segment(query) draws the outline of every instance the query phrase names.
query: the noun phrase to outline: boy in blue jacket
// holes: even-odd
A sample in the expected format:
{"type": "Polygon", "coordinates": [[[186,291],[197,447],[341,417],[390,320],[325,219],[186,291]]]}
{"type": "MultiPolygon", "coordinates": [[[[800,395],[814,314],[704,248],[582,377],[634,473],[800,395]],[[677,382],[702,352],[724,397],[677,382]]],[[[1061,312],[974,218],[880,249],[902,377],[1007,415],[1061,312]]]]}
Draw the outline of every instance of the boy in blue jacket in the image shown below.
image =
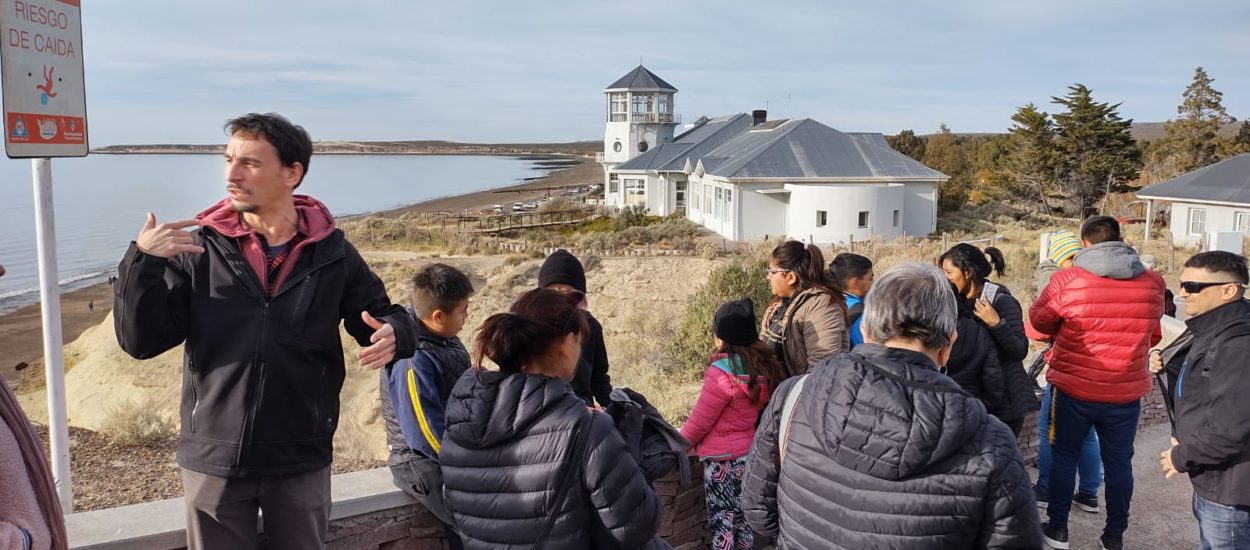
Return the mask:
{"type": "Polygon", "coordinates": [[[468,314],[469,298],[473,293],[472,283],[464,273],[448,265],[436,263],[425,266],[413,278],[412,300],[415,309],[411,311],[418,321],[416,353],[411,357],[399,360],[381,371],[381,408],[390,453],[388,461],[395,485],[416,499],[444,524],[449,545],[452,549],[462,548],[443,498],[443,483],[438,461],[440,446],[444,431],[444,413],[451,390],[457,380],[470,366],[470,355],[457,335],[464,327],[468,314]]]}

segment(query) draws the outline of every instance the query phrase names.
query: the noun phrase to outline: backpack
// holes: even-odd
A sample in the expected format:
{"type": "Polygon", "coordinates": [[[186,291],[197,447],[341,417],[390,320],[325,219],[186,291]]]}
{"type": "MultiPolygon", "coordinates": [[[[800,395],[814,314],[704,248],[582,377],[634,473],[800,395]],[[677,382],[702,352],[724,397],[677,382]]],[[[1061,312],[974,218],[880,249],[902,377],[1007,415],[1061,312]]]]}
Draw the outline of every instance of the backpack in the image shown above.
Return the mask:
{"type": "Polygon", "coordinates": [[[615,388],[610,395],[610,402],[605,409],[650,483],[678,469],[682,485],[690,484],[690,466],[686,455],[690,444],[658,411],[644,396],[629,388],[615,388]]]}

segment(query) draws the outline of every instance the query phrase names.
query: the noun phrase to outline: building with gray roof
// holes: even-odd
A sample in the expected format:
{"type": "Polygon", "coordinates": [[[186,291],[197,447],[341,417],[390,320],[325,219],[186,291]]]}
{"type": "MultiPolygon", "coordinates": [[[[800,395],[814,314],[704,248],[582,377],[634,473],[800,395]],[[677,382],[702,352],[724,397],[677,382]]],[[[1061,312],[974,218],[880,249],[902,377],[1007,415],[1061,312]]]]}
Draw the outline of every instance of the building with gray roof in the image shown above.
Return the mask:
{"type": "MultiPolygon", "coordinates": [[[[675,88],[641,66],[604,89],[608,97],[608,124],[601,161],[605,171],[605,203],[614,207],[644,206],[651,214],[666,215],[683,210],[688,218],[732,240],[748,240],[780,235],[821,243],[868,239],[874,235],[928,234],[936,229],[937,186],[950,178],[890,148],[880,133],[844,133],[812,119],[768,120],[765,110],[711,118],[701,117],[673,137],[678,122],[658,132],[650,127],[661,113],[646,110],[649,100],[643,95],[642,109],[622,107],[639,105],[636,94],[675,94],[675,88]]],[[[672,95],[667,98],[667,109],[673,108],[672,95]]]]}
{"type": "Polygon", "coordinates": [[[1147,201],[1147,232],[1153,221],[1155,201],[1171,202],[1169,228],[1175,243],[1189,245],[1201,243],[1207,234],[1215,232],[1240,232],[1245,235],[1250,235],[1250,154],[1242,154],[1185,174],[1142,190],[1136,194],[1137,198],[1147,201]]]}

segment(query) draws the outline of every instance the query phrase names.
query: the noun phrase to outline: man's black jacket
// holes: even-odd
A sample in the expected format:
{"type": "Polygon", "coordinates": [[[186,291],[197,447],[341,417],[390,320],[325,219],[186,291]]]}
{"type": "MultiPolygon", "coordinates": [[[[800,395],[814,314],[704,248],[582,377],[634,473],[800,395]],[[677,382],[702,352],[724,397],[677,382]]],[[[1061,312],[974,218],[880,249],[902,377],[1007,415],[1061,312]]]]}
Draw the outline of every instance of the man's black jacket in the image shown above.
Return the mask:
{"type": "Polygon", "coordinates": [[[239,241],[204,225],[194,236],[195,244],[206,248],[203,254],[180,254],[168,260],[140,252],[133,242],[119,266],[119,278],[115,288],[115,329],[120,346],[139,360],[154,357],[185,341],[180,440],[176,460],[185,469],[221,477],[278,476],[312,472],[331,464],[333,438],[339,417],[339,394],[346,374],[339,330],[340,321],[361,346],[368,346],[373,332],[360,318],[363,310],[395,328],[398,359],[414,352],[415,323],[402,307],[390,303],[382,283],[339,229],[331,230],[317,241],[304,243],[289,276],[270,297],[240,251],[239,241]]]}
{"type": "Polygon", "coordinates": [[[1206,499],[1223,505],[1250,506],[1250,368],[1250,303],[1239,300],[1218,307],[1186,321],[1189,330],[1162,354],[1172,381],[1169,389],[1175,420],[1174,434],[1179,443],[1170,456],[1178,472],[1189,474],[1196,493],[1206,499]]]}

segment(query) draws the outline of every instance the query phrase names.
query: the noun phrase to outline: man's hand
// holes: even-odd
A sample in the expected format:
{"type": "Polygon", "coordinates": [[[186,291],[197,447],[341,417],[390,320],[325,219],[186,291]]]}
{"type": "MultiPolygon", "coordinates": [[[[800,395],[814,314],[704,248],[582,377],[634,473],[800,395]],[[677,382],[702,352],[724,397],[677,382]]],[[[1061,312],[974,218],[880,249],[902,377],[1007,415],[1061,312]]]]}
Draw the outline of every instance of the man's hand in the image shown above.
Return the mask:
{"type": "Polygon", "coordinates": [[[139,250],[149,255],[166,258],[182,253],[202,253],[206,250],[202,247],[195,245],[192,234],[183,229],[200,225],[198,220],[187,220],[164,223],[157,226],[155,215],[149,211],[145,224],[136,239],[136,244],[139,250]]]}
{"type": "Polygon", "coordinates": [[[393,328],[390,324],[379,321],[373,317],[366,311],[362,311],[362,319],[367,325],[375,330],[370,339],[374,344],[358,351],[357,356],[361,366],[370,369],[377,369],[384,366],[394,358],[396,347],[396,341],[393,328]]]}
{"type": "Polygon", "coordinates": [[[1171,438],[1172,447],[1161,453],[1161,460],[1160,462],[1165,478],[1170,479],[1179,473],[1175,467],[1171,457],[1173,452],[1180,443],[1175,438],[1171,438]]]}
{"type": "Polygon", "coordinates": [[[1161,357],[1161,351],[1156,349],[1150,351],[1149,358],[1149,371],[1153,374],[1160,374],[1164,369],[1161,357]]]}

